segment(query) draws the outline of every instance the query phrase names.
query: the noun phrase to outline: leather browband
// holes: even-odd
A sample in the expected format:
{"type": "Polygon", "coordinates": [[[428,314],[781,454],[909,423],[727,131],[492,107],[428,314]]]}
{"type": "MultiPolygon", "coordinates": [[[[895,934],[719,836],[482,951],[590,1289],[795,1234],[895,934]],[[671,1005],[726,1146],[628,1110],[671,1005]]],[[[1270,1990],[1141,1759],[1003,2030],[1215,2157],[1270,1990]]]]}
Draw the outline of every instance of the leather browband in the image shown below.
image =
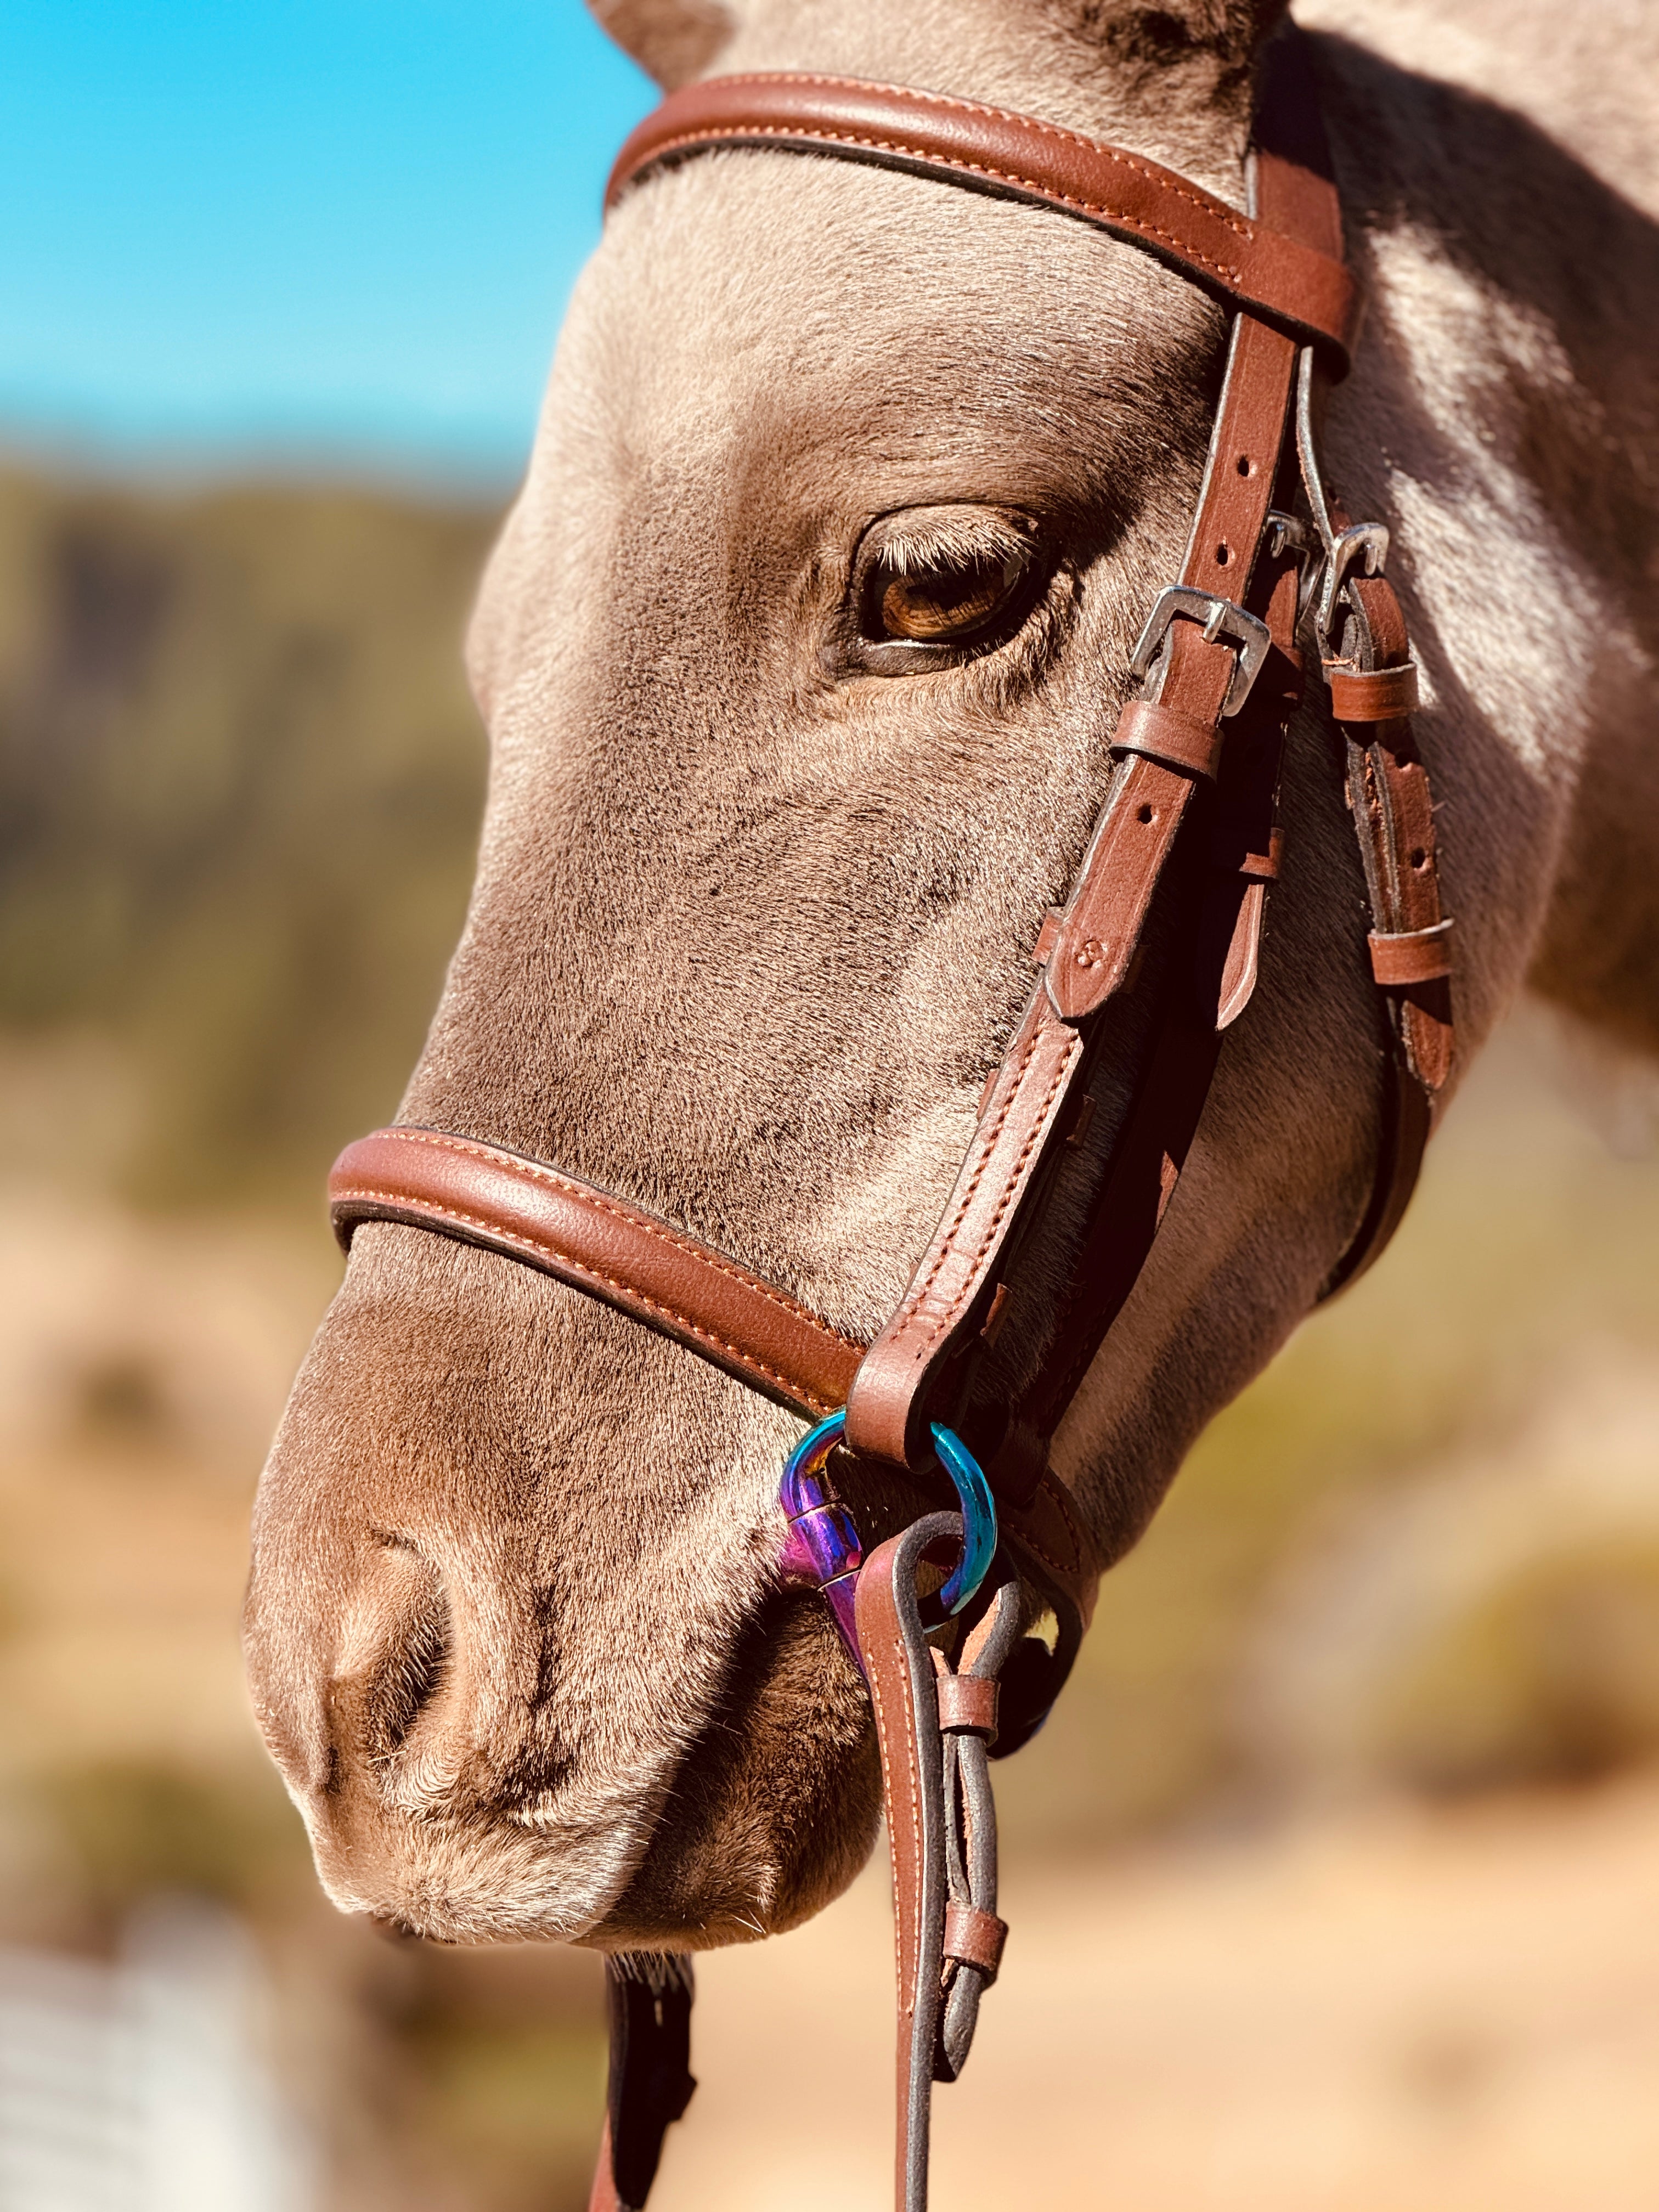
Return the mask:
{"type": "Polygon", "coordinates": [[[647,172],[681,158],[723,147],[771,147],[950,175],[954,183],[1053,207],[1121,237],[1175,267],[1192,281],[1301,340],[1320,344],[1334,374],[1346,374],[1358,319],[1358,289],[1342,260],[1255,219],[1148,158],[1041,120],[971,100],[836,76],[781,73],[715,77],[683,86],[639,125],[625,143],[608,182],[607,208],[647,172]]]}

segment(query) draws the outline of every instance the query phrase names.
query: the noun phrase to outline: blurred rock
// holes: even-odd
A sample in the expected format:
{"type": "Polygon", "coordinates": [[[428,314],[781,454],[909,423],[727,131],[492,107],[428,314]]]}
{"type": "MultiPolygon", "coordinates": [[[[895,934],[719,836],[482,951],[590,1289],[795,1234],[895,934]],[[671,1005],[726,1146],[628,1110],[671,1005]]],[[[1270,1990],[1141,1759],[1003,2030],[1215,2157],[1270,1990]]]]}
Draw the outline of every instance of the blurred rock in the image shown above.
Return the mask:
{"type": "Polygon", "coordinates": [[[1534,1409],[1506,1435],[1457,1454],[1373,1495],[1335,1502],[1296,1548],[1269,1596],[1241,1685],[1238,1738],[1247,1760],[1297,1794],[1328,1796],[1388,1782],[1440,1792],[1588,1780],[1659,1756],[1659,1359],[1609,1351],[1569,1359],[1540,1385],[1534,1409]]]}

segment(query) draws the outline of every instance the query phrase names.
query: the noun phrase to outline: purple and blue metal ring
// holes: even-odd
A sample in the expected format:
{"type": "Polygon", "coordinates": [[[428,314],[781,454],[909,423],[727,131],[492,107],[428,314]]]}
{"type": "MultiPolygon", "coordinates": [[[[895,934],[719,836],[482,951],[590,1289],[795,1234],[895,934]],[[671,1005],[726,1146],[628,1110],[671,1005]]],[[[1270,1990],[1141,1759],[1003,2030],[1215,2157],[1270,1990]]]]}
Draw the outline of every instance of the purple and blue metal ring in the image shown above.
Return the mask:
{"type": "MultiPolygon", "coordinates": [[[[789,1524],[781,1566],[787,1578],[811,1582],[822,1591],[854,1662],[860,1663],[854,1615],[854,1592],[863,1559],[862,1542],[848,1510],[830,1491],[823,1471],[845,1429],[845,1413],[838,1412],[811,1430],[790,1453],[782,1474],[779,1495],[789,1524]]],[[[962,1557],[933,1600],[942,1619],[954,1616],[971,1601],[990,1570],[998,1542],[995,1505],[981,1468],[956,1432],[941,1423],[930,1425],[936,1453],[957,1492],[963,1530],[962,1557]]]]}

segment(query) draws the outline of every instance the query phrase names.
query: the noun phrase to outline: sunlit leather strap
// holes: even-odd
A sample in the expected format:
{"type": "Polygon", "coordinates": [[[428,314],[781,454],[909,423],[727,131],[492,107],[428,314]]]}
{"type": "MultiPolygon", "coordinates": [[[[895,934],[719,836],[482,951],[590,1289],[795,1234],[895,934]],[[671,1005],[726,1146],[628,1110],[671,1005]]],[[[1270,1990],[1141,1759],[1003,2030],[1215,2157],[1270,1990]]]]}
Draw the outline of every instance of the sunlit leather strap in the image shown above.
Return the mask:
{"type": "Polygon", "coordinates": [[[702,1354],[760,1392],[817,1419],[842,1407],[864,1349],[776,1286],[628,1200],[495,1146],[434,1130],[395,1126],[348,1145],[330,1177],[331,1216],[343,1245],[364,1220],[386,1219],[416,1224],[522,1261],[640,1319],[702,1354]]]}
{"type": "Polygon", "coordinates": [[[1344,372],[1358,319],[1358,287],[1342,261],[1245,214],[1146,156],[1030,117],[952,96],[829,76],[779,73],[714,77],[690,84],[670,95],[627,140],[609,180],[608,206],[651,168],[725,147],[772,147],[933,173],[994,195],[1035,201],[1095,225],[1146,251],[1232,304],[1326,351],[1331,368],[1344,372]]]}

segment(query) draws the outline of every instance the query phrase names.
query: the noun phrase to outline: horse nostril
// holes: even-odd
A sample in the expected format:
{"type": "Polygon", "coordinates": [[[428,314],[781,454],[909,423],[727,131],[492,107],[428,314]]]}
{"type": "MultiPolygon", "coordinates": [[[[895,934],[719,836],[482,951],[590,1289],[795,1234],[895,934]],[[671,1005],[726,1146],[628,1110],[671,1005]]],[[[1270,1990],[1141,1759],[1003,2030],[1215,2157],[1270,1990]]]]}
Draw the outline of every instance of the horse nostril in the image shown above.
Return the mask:
{"type": "Polygon", "coordinates": [[[379,1662],[365,1686],[363,1706],[365,1747],[372,1759],[387,1759],[400,1749],[420,1715],[442,1686],[453,1644],[451,1615],[436,1567],[405,1536],[383,1536],[385,1566],[380,1586],[374,1593],[379,1662]]]}

